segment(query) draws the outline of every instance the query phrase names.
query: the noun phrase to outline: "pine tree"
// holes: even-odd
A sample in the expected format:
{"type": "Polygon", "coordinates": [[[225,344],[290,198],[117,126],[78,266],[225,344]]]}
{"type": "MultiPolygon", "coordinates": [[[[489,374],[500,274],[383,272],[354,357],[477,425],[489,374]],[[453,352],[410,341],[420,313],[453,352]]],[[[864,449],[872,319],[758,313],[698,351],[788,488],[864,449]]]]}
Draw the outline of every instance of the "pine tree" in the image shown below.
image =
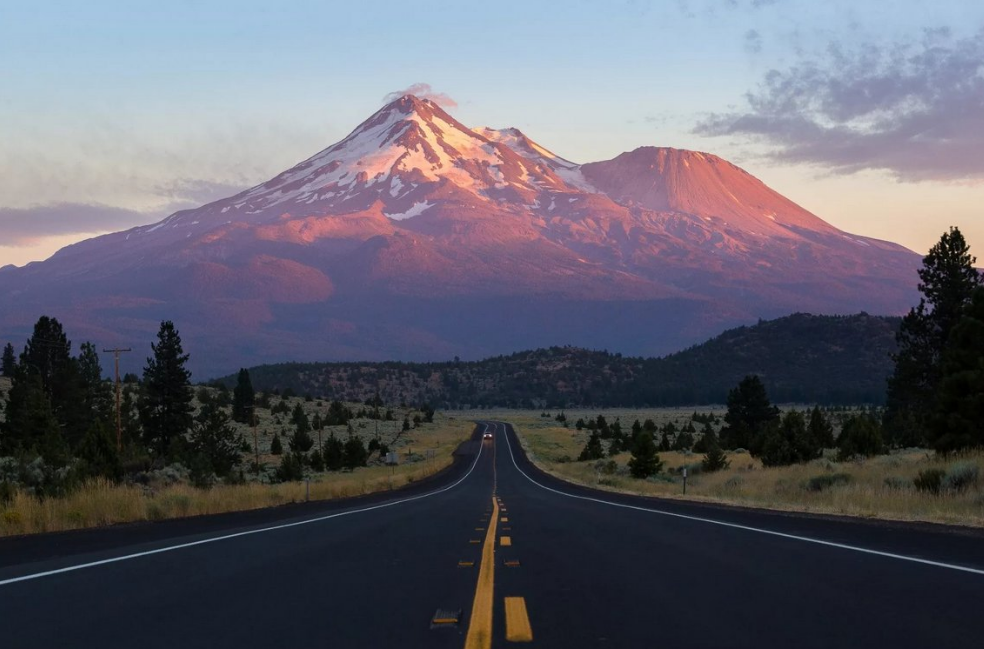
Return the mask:
{"type": "Polygon", "coordinates": [[[640,437],[634,449],[628,464],[630,472],[633,477],[643,479],[656,474],[661,470],[662,466],[652,435],[644,432],[640,437]]]}
{"type": "Polygon", "coordinates": [[[202,456],[206,461],[212,472],[221,477],[227,476],[230,472],[241,460],[241,443],[234,428],[230,425],[230,418],[224,411],[217,408],[210,408],[200,422],[196,424],[192,432],[191,441],[194,452],[202,456]]]}
{"type": "Polygon", "coordinates": [[[300,403],[297,403],[293,410],[291,420],[297,432],[306,435],[311,430],[310,423],[300,403]]]}
{"type": "Polygon", "coordinates": [[[116,447],[114,436],[107,425],[101,421],[95,420],[85,434],[78,449],[77,455],[84,463],[86,474],[93,476],[101,476],[114,481],[120,481],[124,475],[116,447]]]}
{"type": "Polygon", "coordinates": [[[878,420],[867,414],[858,414],[850,417],[845,421],[837,441],[838,450],[838,459],[844,461],[856,457],[867,457],[881,453],[884,448],[882,426],[878,420]]]}
{"type": "Polygon", "coordinates": [[[587,443],[578,458],[578,461],[583,461],[600,459],[604,457],[604,450],[602,446],[599,434],[596,432],[592,432],[587,443]]]}
{"type": "Polygon", "coordinates": [[[17,364],[13,346],[11,343],[7,343],[3,350],[2,357],[2,361],[0,361],[0,376],[11,378],[13,377],[16,370],[17,364]]]}
{"type": "Polygon", "coordinates": [[[770,422],[765,431],[757,438],[751,449],[752,455],[760,458],[764,466],[784,466],[809,461],[822,455],[822,448],[808,429],[804,415],[800,412],[794,410],[788,412],[777,422],[770,422]]]}
{"type": "Polygon", "coordinates": [[[984,279],[974,267],[977,259],[971,255],[966,241],[958,228],[950,228],[923,260],[923,266],[918,272],[920,279],[919,289],[923,297],[904,319],[897,335],[898,351],[894,356],[895,370],[889,381],[884,425],[890,444],[897,446],[917,445],[925,441],[925,432],[936,406],[935,402],[942,372],[942,357],[951,332],[959,320],[975,289],[984,283],[984,279]]]}
{"type": "Polygon", "coordinates": [[[332,433],[326,441],[323,456],[325,468],[330,471],[336,471],[341,469],[344,465],[344,444],[332,433]]]}
{"type": "Polygon", "coordinates": [[[365,466],[368,459],[368,452],[364,444],[360,438],[351,434],[344,444],[343,459],[343,465],[347,468],[355,468],[365,466]]]}
{"type": "Polygon", "coordinates": [[[815,406],[810,414],[808,428],[810,434],[822,448],[833,448],[835,444],[832,425],[824,415],[819,406],[815,406]]]}
{"type": "Polygon", "coordinates": [[[704,456],[701,463],[702,470],[706,472],[713,472],[725,469],[730,466],[730,461],[726,459],[726,455],[721,448],[717,445],[715,439],[715,443],[710,443],[704,456]]]}
{"type": "Polygon", "coordinates": [[[236,385],[233,392],[232,409],[232,419],[237,422],[245,424],[252,424],[253,409],[255,406],[255,392],[253,388],[248,370],[242,367],[238,373],[236,385]]]}
{"type": "Polygon", "coordinates": [[[283,447],[279,435],[275,434],[271,442],[270,453],[273,455],[281,455],[283,452],[283,447]]]}
{"type": "Polygon", "coordinates": [[[190,372],[184,367],[189,357],[183,351],[179,334],[171,321],[161,322],[157,343],[152,345],[153,356],[148,358],[143,374],[142,390],[139,405],[141,420],[148,444],[160,459],[168,459],[174,438],[185,436],[193,424],[192,390],[190,383],[190,372]]]}
{"type": "Polygon", "coordinates": [[[693,445],[692,450],[698,453],[707,453],[712,447],[716,446],[720,448],[720,443],[713,427],[710,423],[705,421],[703,425],[701,438],[693,445]]]}
{"type": "Polygon", "coordinates": [[[758,376],[746,376],[735,389],[730,390],[727,401],[728,410],[725,416],[726,427],[721,431],[721,440],[723,448],[751,448],[755,443],[756,437],[760,436],[768,424],[778,419],[780,411],[769,402],[765,387],[758,376]]]}
{"type": "Polygon", "coordinates": [[[5,411],[5,420],[0,428],[0,455],[40,454],[48,464],[58,465],[67,460],[67,448],[62,437],[59,424],[52,410],[50,400],[45,394],[40,374],[29,370],[20,364],[8,396],[8,401],[5,411]]]}
{"type": "Polygon", "coordinates": [[[929,441],[938,452],[949,453],[969,448],[984,446],[984,288],[978,288],[957,325],[953,328],[943,356],[941,377],[936,396],[936,407],[927,429],[929,441]]]}

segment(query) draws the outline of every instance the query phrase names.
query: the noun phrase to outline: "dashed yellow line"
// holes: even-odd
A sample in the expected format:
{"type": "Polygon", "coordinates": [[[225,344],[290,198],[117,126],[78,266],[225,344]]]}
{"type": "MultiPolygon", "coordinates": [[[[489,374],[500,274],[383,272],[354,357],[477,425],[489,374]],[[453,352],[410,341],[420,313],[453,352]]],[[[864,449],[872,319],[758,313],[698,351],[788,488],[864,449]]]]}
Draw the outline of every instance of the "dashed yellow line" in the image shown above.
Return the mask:
{"type": "Polygon", "coordinates": [[[506,636],[506,640],[510,642],[531,642],[533,638],[531,626],[524,597],[505,597],[506,636]]]}
{"type": "Polygon", "coordinates": [[[511,546],[512,544],[511,537],[509,536],[502,536],[500,539],[500,545],[503,546],[511,546]]]}
{"type": "Polygon", "coordinates": [[[509,522],[509,521],[508,517],[502,517],[500,520],[500,522],[505,523],[509,522]]]}

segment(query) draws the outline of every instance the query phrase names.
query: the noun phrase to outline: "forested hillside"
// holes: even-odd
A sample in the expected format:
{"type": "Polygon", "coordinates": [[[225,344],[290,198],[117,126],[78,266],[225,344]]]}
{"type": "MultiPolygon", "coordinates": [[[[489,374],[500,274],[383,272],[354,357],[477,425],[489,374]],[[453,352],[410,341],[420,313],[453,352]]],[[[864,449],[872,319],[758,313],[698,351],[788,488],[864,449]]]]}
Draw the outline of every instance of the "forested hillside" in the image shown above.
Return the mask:
{"type": "MultiPolygon", "coordinates": [[[[820,316],[798,314],[733,329],[702,344],[663,358],[639,358],[569,347],[554,347],[469,362],[457,361],[422,363],[287,363],[249,368],[254,385],[261,390],[287,390],[332,399],[362,401],[378,392],[386,402],[428,403],[441,408],[503,407],[660,406],[724,403],[728,392],[747,374],[760,375],[774,401],[843,404],[884,402],[886,378],[891,372],[898,318],[871,316],[865,313],[849,316],[820,316]]],[[[235,376],[221,379],[231,387],[235,376]]]]}

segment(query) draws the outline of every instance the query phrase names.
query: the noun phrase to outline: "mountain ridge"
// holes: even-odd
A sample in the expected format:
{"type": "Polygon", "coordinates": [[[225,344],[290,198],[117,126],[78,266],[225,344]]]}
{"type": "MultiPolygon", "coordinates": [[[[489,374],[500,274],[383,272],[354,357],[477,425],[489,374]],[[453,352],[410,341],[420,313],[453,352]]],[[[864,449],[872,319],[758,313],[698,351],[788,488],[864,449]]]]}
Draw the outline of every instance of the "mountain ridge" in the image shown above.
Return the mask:
{"type": "MultiPolygon", "coordinates": [[[[725,403],[728,391],[747,375],[760,375],[774,401],[847,405],[883,403],[900,318],[873,316],[864,313],[848,316],[820,316],[800,313],[729,330],[698,345],[658,358],[644,358],[564,346],[525,351],[474,361],[352,363],[285,363],[248,368],[253,386],[259,391],[287,390],[328,399],[363,402],[378,391],[386,402],[428,403],[443,408],[525,407],[529,408],[687,406],[725,403]]],[[[236,382],[235,373],[217,380],[232,388],[236,382]]]]}
{"type": "Polygon", "coordinates": [[[407,95],[380,108],[346,137],[267,181],[232,196],[171,215],[159,222],[67,246],[45,262],[0,273],[0,300],[11,307],[0,315],[2,329],[22,336],[40,313],[56,316],[84,335],[112,344],[148,338],[163,318],[176,321],[187,337],[207,350],[195,370],[216,373],[249,360],[273,361],[291,357],[374,358],[476,357],[542,344],[567,343],[653,355],[691,344],[726,327],[797,311],[902,313],[915,302],[918,255],[897,245],[842,232],[768,187],[743,170],[712,154],[644,146],[607,161],[576,164],[544,148],[517,129],[468,128],[431,101],[407,95]],[[507,315],[495,323],[471,309],[507,315]]]}

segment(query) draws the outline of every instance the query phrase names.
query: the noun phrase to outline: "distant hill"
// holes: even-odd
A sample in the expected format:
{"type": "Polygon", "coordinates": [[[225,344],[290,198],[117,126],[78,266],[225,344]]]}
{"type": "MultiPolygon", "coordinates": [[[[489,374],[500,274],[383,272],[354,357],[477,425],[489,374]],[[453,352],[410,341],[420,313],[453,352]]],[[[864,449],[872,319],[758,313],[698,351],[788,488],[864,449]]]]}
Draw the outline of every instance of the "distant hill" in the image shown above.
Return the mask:
{"type": "MultiPolygon", "coordinates": [[[[761,375],[773,401],[835,404],[880,403],[885,399],[885,378],[890,374],[899,318],[871,316],[864,313],[848,316],[821,316],[799,314],[732,329],[704,343],[662,358],[640,358],[570,347],[552,347],[470,362],[286,363],[249,368],[253,385],[259,390],[290,389],[298,393],[355,401],[370,398],[378,389],[386,402],[429,403],[442,408],[494,407],[669,406],[723,403],[729,390],[748,374],[761,375]]],[[[233,386],[234,375],[220,380],[233,386]]]]}

